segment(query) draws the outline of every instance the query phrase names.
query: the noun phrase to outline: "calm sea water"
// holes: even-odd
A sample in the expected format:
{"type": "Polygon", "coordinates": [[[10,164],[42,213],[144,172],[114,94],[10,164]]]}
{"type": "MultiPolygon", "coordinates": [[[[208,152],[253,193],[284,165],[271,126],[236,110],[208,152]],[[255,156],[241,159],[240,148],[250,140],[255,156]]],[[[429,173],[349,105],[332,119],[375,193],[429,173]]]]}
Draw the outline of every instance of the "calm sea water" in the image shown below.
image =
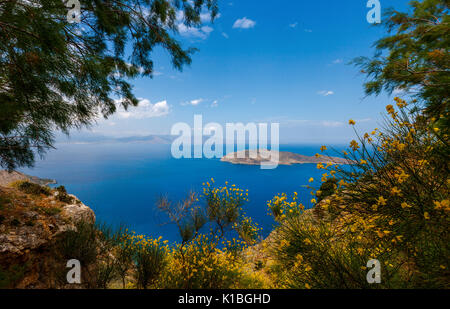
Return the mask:
{"type": "MultiPolygon", "coordinates": [[[[318,180],[323,172],[316,169],[316,165],[312,164],[281,166],[273,170],[261,170],[259,166],[234,165],[215,159],[172,159],[169,145],[157,145],[126,143],[125,144],[58,144],[56,150],[49,152],[44,160],[38,161],[34,169],[23,169],[22,172],[41,177],[54,179],[96,212],[97,220],[111,224],[126,224],[139,233],[155,236],[162,236],[170,241],[179,240],[174,226],[166,225],[166,218],[157,211],[155,204],[161,194],[167,194],[172,201],[181,200],[191,189],[201,193],[202,183],[213,177],[218,185],[227,181],[235,184],[240,188],[249,190],[249,201],[243,209],[263,228],[263,234],[268,235],[274,223],[268,212],[266,204],[275,194],[285,192],[290,194],[297,190],[304,205],[310,205],[311,196],[309,190],[303,187],[311,176],[318,180]]],[[[320,145],[287,145],[279,147],[283,151],[289,151],[311,156],[319,152],[320,145]]]]}

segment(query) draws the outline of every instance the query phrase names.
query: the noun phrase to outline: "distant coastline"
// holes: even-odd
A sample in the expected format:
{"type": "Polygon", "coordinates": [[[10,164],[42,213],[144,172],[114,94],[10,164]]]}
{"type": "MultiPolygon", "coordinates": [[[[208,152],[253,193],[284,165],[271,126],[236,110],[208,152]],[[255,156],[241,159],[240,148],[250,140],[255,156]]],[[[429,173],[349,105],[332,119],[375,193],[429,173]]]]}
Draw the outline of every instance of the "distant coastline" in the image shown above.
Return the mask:
{"type": "Polygon", "coordinates": [[[0,170],[0,186],[6,186],[11,183],[18,181],[27,181],[41,185],[45,186],[46,185],[53,184],[57,184],[56,180],[52,179],[38,178],[40,177],[32,176],[17,171],[13,171],[9,172],[5,170],[0,170]]]}
{"type": "MultiPolygon", "coordinates": [[[[347,159],[338,157],[320,156],[305,156],[300,154],[289,152],[285,152],[279,151],[279,165],[308,164],[316,164],[320,163],[324,164],[331,163],[341,165],[349,164],[353,164],[352,161],[347,159]]],[[[270,162],[270,158],[275,156],[270,150],[246,150],[228,154],[221,159],[220,161],[234,164],[249,165],[259,165],[264,162],[270,162]]]]}

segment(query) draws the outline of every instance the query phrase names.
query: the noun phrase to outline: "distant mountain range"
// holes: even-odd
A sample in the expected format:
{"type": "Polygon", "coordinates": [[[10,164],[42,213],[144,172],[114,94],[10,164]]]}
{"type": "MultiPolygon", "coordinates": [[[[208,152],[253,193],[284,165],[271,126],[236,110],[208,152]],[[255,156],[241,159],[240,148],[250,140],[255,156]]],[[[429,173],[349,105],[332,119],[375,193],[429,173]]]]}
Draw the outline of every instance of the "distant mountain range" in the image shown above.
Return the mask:
{"type": "Polygon", "coordinates": [[[64,143],[135,143],[158,144],[171,144],[176,137],[168,135],[152,135],[140,136],[118,137],[111,137],[102,135],[90,134],[84,134],[71,134],[69,138],[65,137],[58,138],[58,141],[64,143]]]}

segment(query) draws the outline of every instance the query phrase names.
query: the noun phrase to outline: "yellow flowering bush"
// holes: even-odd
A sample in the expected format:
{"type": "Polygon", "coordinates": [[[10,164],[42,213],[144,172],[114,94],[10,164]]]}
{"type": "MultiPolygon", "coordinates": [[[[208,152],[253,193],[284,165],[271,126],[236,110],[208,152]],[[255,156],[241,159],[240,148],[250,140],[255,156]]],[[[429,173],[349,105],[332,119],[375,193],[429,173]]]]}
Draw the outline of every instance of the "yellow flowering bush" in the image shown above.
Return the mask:
{"type": "Polygon", "coordinates": [[[245,270],[245,266],[243,261],[234,251],[226,246],[219,246],[216,236],[210,235],[200,235],[181,248],[181,244],[174,247],[170,253],[168,267],[166,271],[163,280],[161,280],[163,288],[204,289],[224,289],[247,288],[260,285],[256,280],[252,280],[252,276],[245,270]]]}
{"type": "MultiPolygon", "coordinates": [[[[328,182],[331,190],[325,195],[322,187],[314,194],[322,199],[313,209],[313,216],[287,217],[277,231],[278,238],[273,251],[280,269],[278,279],[280,286],[300,288],[329,288],[368,287],[365,277],[367,270],[365,266],[369,259],[378,259],[382,264],[382,283],[371,287],[394,287],[398,288],[425,287],[450,287],[449,273],[450,261],[449,191],[450,183],[448,169],[449,156],[448,141],[448,129],[436,126],[437,120],[427,121],[419,111],[410,107],[405,100],[395,98],[396,107],[388,104],[385,128],[366,133],[351,142],[349,150],[343,151],[344,157],[353,164],[345,166],[327,166],[320,164],[316,167],[326,171],[322,178],[322,186],[328,182]]],[[[282,196],[274,199],[268,206],[277,217],[283,216],[287,198],[282,196]]],[[[354,128],[357,122],[349,121],[354,128]]]]}
{"type": "Polygon", "coordinates": [[[275,219],[276,221],[281,222],[287,218],[300,216],[304,210],[304,206],[299,202],[298,193],[295,191],[290,200],[286,194],[286,193],[279,194],[275,196],[272,200],[268,201],[267,205],[269,209],[271,214],[275,219]]]}
{"type": "Polygon", "coordinates": [[[172,221],[178,226],[182,241],[171,248],[168,257],[168,267],[164,274],[163,287],[172,288],[227,288],[258,287],[262,284],[258,278],[252,275],[242,257],[242,252],[246,246],[256,243],[259,238],[260,228],[248,217],[244,215],[242,206],[248,201],[248,190],[244,191],[233,184],[226,182],[224,186],[216,186],[214,179],[203,184],[203,194],[198,197],[193,193],[183,202],[173,204],[166,199],[161,201],[159,207],[167,213],[172,221]],[[241,239],[227,240],[235,232],[241,239]],[[201,232],[207,227],[209,231],[207,234],[201,232]]]}

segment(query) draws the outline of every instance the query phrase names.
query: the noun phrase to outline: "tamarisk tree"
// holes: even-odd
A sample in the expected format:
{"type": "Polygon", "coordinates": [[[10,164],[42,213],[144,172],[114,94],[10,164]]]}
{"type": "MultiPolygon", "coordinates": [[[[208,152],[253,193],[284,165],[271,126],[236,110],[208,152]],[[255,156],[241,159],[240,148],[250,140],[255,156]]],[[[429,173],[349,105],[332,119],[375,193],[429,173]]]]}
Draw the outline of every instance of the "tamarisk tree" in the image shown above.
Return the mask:
{"type": "Polygon", "coordinates": [[[376,55],[372,58],[362,57],[355,59],[355,63],[361,67],[363,73],[367,74],[369,79],[365,84],[365,90],[367,94],[379,94],[384,90],[390,93],[396,90],[404,90],[414,95],[418,101],[418,107],[424,111],[428,118],[441,127],[448,127],[450,80],[450,56],[449,52],[450,40],[450,20],[449,13],[450,5],[448,0],[426,0],[422,1],[410,1],[411,11],[406,13],[391,9],[387,11],[382,23],[388,31],[388,35],[375,43],[376,55]]]}
{"type": "Polygon", "coordinates": [[[113,115],[119,103],[126,109],[139,103],[133,94],[130,80],[139,76],[152,76],[153,70],[152,51],[159,46],[168,52],[175,68],[181,70],[183,66],[191,63],[191,55],[196,49],[182,47],[176,37],[179,25],[183,24],[187,27],[201,27],[203,14],[209,14],[212,21],[217,15],[217,0],[80,0],[79,23],[70,22],[69,9],[62,0],[1,0],[0,5],[0,166],[10,170],[22,166],[33,166],[36,154],[43,155],[54,144],[54,131],[59,130],[68,134],[70,129],[88,126],[98,118],[113,115]]]}

